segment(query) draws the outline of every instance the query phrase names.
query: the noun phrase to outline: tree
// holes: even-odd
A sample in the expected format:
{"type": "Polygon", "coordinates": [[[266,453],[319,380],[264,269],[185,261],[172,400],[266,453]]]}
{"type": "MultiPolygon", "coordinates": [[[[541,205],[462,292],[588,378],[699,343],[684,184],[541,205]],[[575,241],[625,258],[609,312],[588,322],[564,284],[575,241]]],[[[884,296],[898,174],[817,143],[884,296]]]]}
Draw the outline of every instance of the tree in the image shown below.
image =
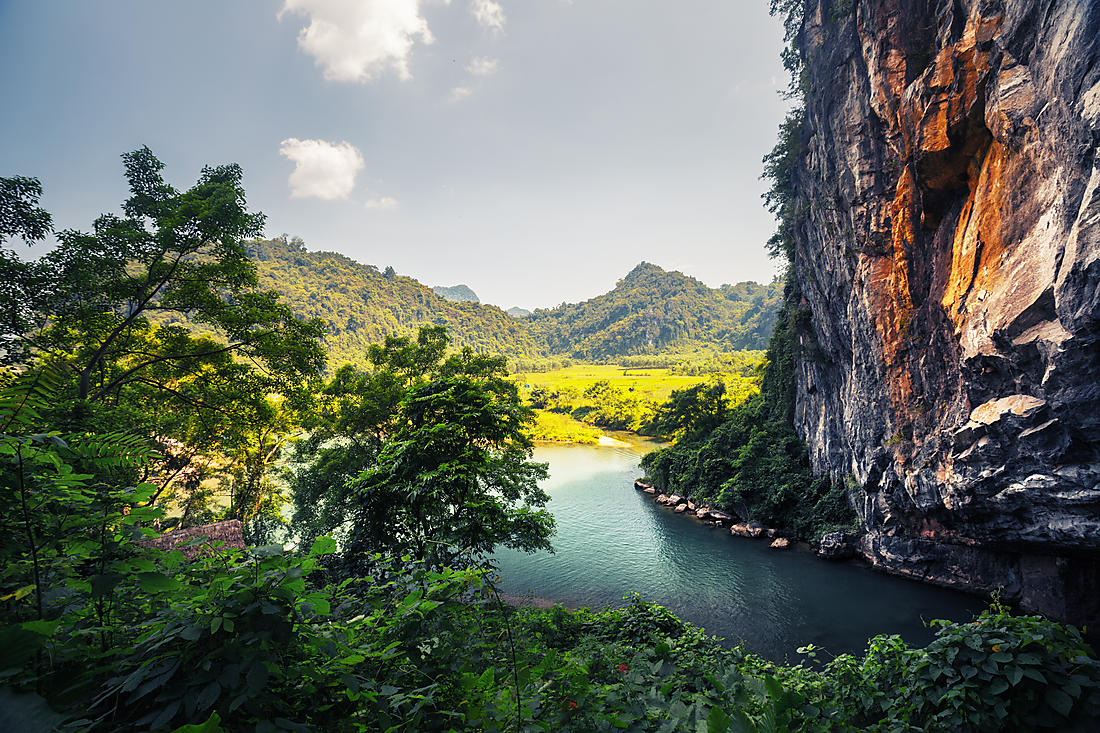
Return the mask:
{"type": "Polygon", "coordinates": [[[673,391],[668,400],[658,409],[657,413],[646,427],[651,434],[666,436],[690,441],[700,436],[707,435],[719,426],[725,419],[728,403],[725,384],[719,380],[695,385],[686,389],[673,391]]]}
{"type": "Polygon", "coordinates": [[[345,366],[325,389],[320,408],[324,421],[307,442],[314,452],[299,451],[308,462],[291,476],[296,508],[292,526],[305,543],[317,535],[344,527],[348,534],[347,557],[363,552],[410,554],[437,566],[484,559],[498,543],[530,551],[548,549],[554,521],[544,507],[549,498],[537,485],[546,474],[545,465],[530,462],[531,444],[524,431],[534,417],[508,375],[504,358],[475,355],[469,348],[445,358],[447,338],[443,327],[422,327],[416,341],[392,336],[369,350],[370,372],[345,366]]]}
{"type": "MultiPolygon", "coordinates": [[[[51,363],[69,377],[52,419],[67,431],[95,431],[124,423],[154,439],[163,454],[161,492],[176,476],[185,475],[195,456],[218,451],[237,426],[261,421],[269,394],[280,394],[293,404],[305,404],[324,362],[320,321],[299,321],[273,291],[261,290],[243,242],[260,234],[264,216],[247,210],[239,165],[205,167],[193,188],[178,192],[160,175],[164,166],[147,147],[122,155],[130,192],[120,214],[105,214],[96,220],[91,233],[69,230],[57,233],[59,246],[37,261],[25,262],[12,255],[0,260],[0,279],[13,297],[5,306],[0,361],[10,364],[51,363]]],[[[0,221],[4,232],[41,237],[49,221],[34,209],[41,187],[23,182],[0,189],[0,221]]]]}
{"type": "Polygon", "coordinates": [[[537,485],[547,475],[545,464],[530,463],[530,443],[523,430],[531,420],[531,410],[521,403],[515,385],[504,379],[503,363],[498,371],[447,374],[410,390],[400,407],[398,431],[382,450],[375,465],[357,478],[351,551],[407,552],[436,566],[454,566],[466,554],[475,562],[484,559],[497,544],[527,551],[549,550],[554,519],[543,508],[550,497],[537,485]]]}

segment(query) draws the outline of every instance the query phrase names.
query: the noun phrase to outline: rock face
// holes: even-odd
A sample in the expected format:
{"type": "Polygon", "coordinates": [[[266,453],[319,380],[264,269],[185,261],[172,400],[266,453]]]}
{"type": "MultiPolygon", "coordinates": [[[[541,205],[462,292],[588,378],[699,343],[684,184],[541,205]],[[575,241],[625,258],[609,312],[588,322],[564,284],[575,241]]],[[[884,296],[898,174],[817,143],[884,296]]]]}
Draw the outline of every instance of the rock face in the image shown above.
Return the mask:
{"type": "Polygon", "coordinates": [[[861,550],[881,569],[938,582],[990,589],[1000,586],[1025,607],[1079,623],[1100,621],[1100,158],[1100,4],[1094,0],[819,0],[803,22],[800,40],[808,85],[803,163],[793,181],[805,213],[796,226],[794,262],[799,298],[810,316],[802,334],[797,380],[796,425],[810,447],[814,469],[849,483],[866,532],[861,550]]]}

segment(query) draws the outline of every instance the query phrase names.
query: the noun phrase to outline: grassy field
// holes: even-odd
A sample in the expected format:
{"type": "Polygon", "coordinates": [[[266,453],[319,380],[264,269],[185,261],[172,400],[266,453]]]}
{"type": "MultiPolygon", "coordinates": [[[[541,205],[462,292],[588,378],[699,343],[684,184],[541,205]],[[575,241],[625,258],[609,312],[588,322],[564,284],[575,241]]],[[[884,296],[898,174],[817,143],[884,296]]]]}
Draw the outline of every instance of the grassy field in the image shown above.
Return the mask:
{"type": "Polygon", "coordinates": [[[728,392],[736,402],[738,394],[742,398],[755,390],[754,378],[740,374],[694,375],[677,374],[667,368],[626,368],[617,365],[595,364],[579,364],[566,368],[552,371],[518,373],[513,376],[524,395],[529,397],[532,391],[538,388],[550,391],[573,393],[581,396],[597,382],[606,381],[612,387],[627,391],[642,400],[647,400],[660,404],[666,401],[674,390],[681,390],[717,377],[726,383],[728,392]]]}
{"type": "MultiPolygon", "coordinates": [[[[539,373],[533,372],[516,374],[515,379],[526,396],[537,387],[554,391],[571,390],[581,395],[598,381],[608,381],[612,387],[623,389],[641,398],[663,403],[674,390],[686,388],[707,380],[703,377],[673,374],[671,369],[656,368],[626,369],[617,365],[581,364],[563,369],[539,373]]],[[[728,379],[734,375],[724,375],[728,379]]]]}
{"type": "MultiPolygon", "coordinates": [[[[730,402],[736,404],[757,390],[756,372],[742,360],[735,371],[688,375],[669,368],[645,367],[628,367],[604,364],[578,364],[551,371],[518,373],[513,376],[522,394],[538,411],[538,421],[531,433],[532,439],[557,442],[597,443],[602,429],[636,431],[647,422],[674,391],[717,379],[725,383],[730,402]]],[[[752,365],[758,364],[763,354],[751,361],[752,365]]]]}
{"type": "Polygon", "coordinates": [[[583,423],[569,416],[550,412],[539,409],[536,413],[536,422],[530,433],[530,437],[534,440],[543,442],[570,443],[597,445],[603,432],[598,428],[583,423]]]}

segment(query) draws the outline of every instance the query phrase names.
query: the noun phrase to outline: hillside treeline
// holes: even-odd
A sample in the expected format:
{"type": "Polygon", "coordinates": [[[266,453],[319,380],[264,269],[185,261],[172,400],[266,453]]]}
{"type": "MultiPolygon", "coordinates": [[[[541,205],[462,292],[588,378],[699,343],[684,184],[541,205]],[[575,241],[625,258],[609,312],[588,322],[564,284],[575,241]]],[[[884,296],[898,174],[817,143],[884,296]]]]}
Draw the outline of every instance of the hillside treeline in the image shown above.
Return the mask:
{"type": "Polygon", "coordinates": [[[779,282],[764,286],[749,282],[713,289],[691,277],[642,262],[609,292],[584,302],[537,310],[532,315],[517,319],[493,305],[450,300],[412,278],[354,260],[338,253],[309,251],[299,238],[249,241],[245,247],[256,262],[260,286],[276,291],[297,315],[305,319],[319,319],[326,325],[324,339],[333,369],[343,363],[359,363],[367,345],[382,342],[387,335],[415,335],[420,326],[445,325],[455,348],[468,346],[478,353],[504,355],[514,360],[541,361],[568,359],[607,361],[626,356],[656,355],[699,350],[722,352],[765,348],[779,308],[781,289],[779,282]]]}

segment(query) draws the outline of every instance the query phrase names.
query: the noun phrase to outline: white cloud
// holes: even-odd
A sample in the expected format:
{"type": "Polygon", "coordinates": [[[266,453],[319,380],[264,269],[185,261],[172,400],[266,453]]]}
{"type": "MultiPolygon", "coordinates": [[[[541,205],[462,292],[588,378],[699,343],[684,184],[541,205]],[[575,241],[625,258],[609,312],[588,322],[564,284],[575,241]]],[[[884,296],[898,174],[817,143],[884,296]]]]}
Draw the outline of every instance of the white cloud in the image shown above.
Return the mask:
{"type": "Polygon", "coordinates": [[[499,67],[499,63],[498,59],[487,57],[476,57],[466,67],[467,71],[474,76],[487,76],[491,75],[497,71],[499,67]]]}
{"type": "Polygon", "coordinates": [[[492,0],[471,0],[471,10],[480,25],[487,29],[499,32],[503,32],[505,20],[503,9],[500,4],[492,0]]]}
{"type": "Polygon", "coordinates": [[[366,202],[366,207],[370,209],[387,210],[391,210],[397,208],[399,202],[394,198],[386,196],[378,198],[370,199],[366,202]]]}
{"type": "Polygon", "coordinates": [[[354,187],[357,174],[364,166],[364,161],[359,149],[346,142],[335,144],[320,140],[302,140],[290,138],[281,142],[280,153],[295,163],[295,169],[288,178],[292,198],[312,197],[330,200],[347,198],[354,187]]]}
{"type": "Polygon", "coordinates": [[[449,98],[450,102],[458,102],[470,96],[473,92],[472,88],[465,86],[460,86],[452,89],[449,98]]]}
{"type": "MultiPolygon", "coordinates": [[[[371,81],[388,69],[394,70],[402,80],[412,78],[407,64],[413,45],[418,40],[425,44],[433,44],[434,38],[420,12],[420,0],[286,0],[279,16],[289,13],[300,13],[308,16],[310,23],[299,32],[298,41],[300,48],[315,58],[317,64],[324,68],[324,78],[335,81],[371,81]]],[[[490,0],[478,0],[479,4],[496,5],[490,0]]]]}

